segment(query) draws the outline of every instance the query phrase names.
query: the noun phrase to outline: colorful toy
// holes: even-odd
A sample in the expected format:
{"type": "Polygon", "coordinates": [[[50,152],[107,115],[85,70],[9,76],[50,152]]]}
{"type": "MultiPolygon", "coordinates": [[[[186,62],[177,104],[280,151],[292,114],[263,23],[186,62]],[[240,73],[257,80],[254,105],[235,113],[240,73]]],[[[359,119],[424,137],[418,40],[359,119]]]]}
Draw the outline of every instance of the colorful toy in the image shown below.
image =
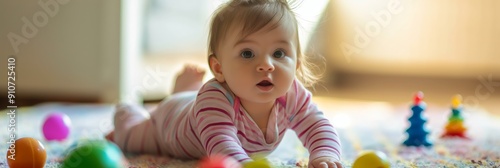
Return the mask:
{"type": "Polygon", "coordinates": [[[243,167],[246,168],[271,168],[271,165],[267,159],[263,158],[264,159],[259,159],[246,163],[245,163],[243,167]]]}
{"type": "Polygon", "coordinates": [[[377,151],[363,151],[354,162],[352,166],[352,168],[390,168],[390,164],[385,154],[381,152],[377,151]]]}
{"type": "Polygon", "coordinates": [[[199,163],[198,166],[200,168],[241,168],[241,164],[232,158],[221,155],[211,155],[213,156],[203,158],[199,163]]]}
{"type": "Polygon", "coordinates": [[[70,132],[70,128],[71,124],[70,118],[65,114],[63,113],[51,113],[45,120],[43,126],[43,134],[46,139],[46,140],[50,141],[54,140],[56,141],[60,141],[65,140],[68,136],[70,132]]]}
{"type": "Polygon", "coordinates": [[[448,123],[445,128],[445,132],[443,133],[442,137],[458,137],[462,138],[469,139],[465,134],[465,133],[467,129],[463,124],[464,119],[463,118],[461,114],[463,108],[462,101],[462,96],[460,95],[455,95],[452,99],[452,112],[448,120],[448,123]]]}
{"type": "Polygon", "coordinates": [[[112,143],[108,141],[102,140],[87,140],[77,144],[75,148],[69,152],[69,153],[64,159],[62,166],[64,168],[86,168],[90,167],[95,168],[113,168],[126,167],[128,164],[119,147],[112,143]]]}
{"type": "Polygon", "coordinates": [[[18,139],[14,142],[14,146],[7,151],[7,162],[10,168],[43,168],[45,164],[47,156],[45,148],[41,142],[33,138],[27,137],[22,138],[18,139]]]}
{"type": "Polygon", "coordinates": [[[412,108],[410,109],[413,111],[413,115],[408,119],[411,125],[410,126],[406,131],[408,135],[408,139],[402,143],[407,146],[432,146],[432,144],[427,138],[428,133],[429,135],[429,131],[425,128],[424,127],[426,120],[423,116],[422,113],[425,109],[426,108],[426,104],[423,100],[423,96],[424,96],[422,92],[417,92],[415,95],[414,100],[414,104],[412,108]]]}

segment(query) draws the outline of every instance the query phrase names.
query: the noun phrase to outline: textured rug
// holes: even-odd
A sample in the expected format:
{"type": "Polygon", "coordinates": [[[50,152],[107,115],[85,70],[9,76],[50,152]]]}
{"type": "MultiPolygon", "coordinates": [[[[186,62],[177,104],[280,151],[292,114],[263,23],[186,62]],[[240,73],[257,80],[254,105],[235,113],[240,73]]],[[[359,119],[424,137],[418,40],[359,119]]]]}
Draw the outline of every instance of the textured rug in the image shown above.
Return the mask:
{"type": "MultiPolygon", "coordinates": [[[[315,98],[317,103],[337,128],[341,137],[343,157],[342,161],[345,167],[351,167],[359,152],[366,150],[376,150],[385,153],[388,157],[392,167],[500,167],[500,117],[491,114],[480,109],[464,110],[464,124],[468,129],[466,133],[471,139],[469,140],[457,138],[440,138],[451,112],[448,107],[435,107],[430,104],[424,114],[428,120],[426,126],[430,131],[428,139],[435,144],[431,147],[406,147],[401,145],[407,136],[404,131],[409,127],[408,118],[411,114],[410,105],[394,105],[378,102],[362,102],[342,101],[324,98],[315,98]]],[[[64,151],[75,142],[86,139],[102,139],[105,133],[112,129],[111,119],[113,110],[113,105],[79,104],[50,103],[32,107],[18,108],[16,116],[16,127],[18,137],[32,137],[42,141],[47,151],[48,159],[45,167],[59,167],[64,151]],[[60,112],[65,113],[70,117],[72,124],[70,138],[62,142],[45,141],[42,134],[42,123],[45,117],[52,112],[60,112]]],[[[267,157],[275,167],[304,167],[307,162],[308,154],[296,137],[294,133],[289,131],[278,149],[267,157]]],[[[197,161],[185,161],[171,158],[147,155],[138,155],[126,154],[131,167],[196,167],[197,161]]],[[[3,110],[0,119],[0,138],[3,142],[7,142],[9,133],[8,129],[9,117],[5,115],[7,111],[3,110]]],[[[0,143],[0,153],[5,154],[8,148],[7,143],[0,143]]],[[[0,167],[8,167],[5,155],[0,158],[0,167]]]]}

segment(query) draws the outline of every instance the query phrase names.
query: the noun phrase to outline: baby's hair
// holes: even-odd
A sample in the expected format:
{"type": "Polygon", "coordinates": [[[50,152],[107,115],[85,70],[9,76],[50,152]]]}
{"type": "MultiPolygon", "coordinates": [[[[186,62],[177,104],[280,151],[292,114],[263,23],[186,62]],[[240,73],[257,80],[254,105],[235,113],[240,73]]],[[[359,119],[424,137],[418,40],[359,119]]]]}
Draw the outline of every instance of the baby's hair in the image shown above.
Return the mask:
{"type": "Polygon", "coordinates": [[[244,38],[249,35],[258,31],[270,24],[269,31],[281,25],[287,25],[294,30],[297,55],[297,59],[300,63],[297,73],[297,79],[306,87],[311,86],[318,81],[319,76],[314,74],[311,68],[316,66],[309,62],[306,55],[302,54],[299,41],[298,32],[298,23],[295,14],[289,5],[287,0],[230,0],[230,1],[220,6],[214,13],[212,17],[210,30],[208,38],[208,53],[209,57],[217,57],[217,50],[222,40],[225,39],[226,33],[237,25],[242,27],[240,34],[240,38],[244,38]]]}

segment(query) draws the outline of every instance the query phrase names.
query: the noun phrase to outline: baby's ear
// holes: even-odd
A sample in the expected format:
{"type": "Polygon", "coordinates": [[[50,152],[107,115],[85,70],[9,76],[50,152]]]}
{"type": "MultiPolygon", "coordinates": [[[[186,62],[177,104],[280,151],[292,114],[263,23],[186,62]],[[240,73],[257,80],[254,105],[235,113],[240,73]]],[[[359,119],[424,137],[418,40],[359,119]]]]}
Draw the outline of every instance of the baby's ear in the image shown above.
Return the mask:
{"type": "Polygon", "coordinates": [[[209,65],[212,72],[213,73],[216,80],[221,83],[225,82],[225,80],[221,70],[221,65],[219,61],[214,54],[209,57],[209,65]]]}

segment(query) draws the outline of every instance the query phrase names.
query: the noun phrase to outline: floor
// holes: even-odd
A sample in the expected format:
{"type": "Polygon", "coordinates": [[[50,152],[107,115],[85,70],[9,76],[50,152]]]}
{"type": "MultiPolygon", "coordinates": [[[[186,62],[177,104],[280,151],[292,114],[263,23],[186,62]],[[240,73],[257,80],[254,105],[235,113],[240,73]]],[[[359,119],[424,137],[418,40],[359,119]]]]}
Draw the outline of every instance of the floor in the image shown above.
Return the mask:
{"type": "MultiPolygon", "coordinates": [[[[450,109],[442,107],[430,106],[426,114],[427,118],[426,127],[431,133],[425,137],[434,142],[434,148],[418,148],[401,146],[402,142],[407,139],[405,131],[409,126],[408,117],[411,113],[407,105],[394,106],[385,102],[347,100],[336,98],[318,96],[312,99],[325,112],[325,116],[336,126],[342,146],[342,163],[347,168],[351,167],[360,152],[368,150],[376,150],[386,154],[392,167],[500,167],[500,138],[498,134],[490,133],[500,131],[500,125],[497,124],[500,119],[478,111],[473,117],[464,113],[465,125],[468,129],[467,133],[473,141],[461,139],[445,139],[439,138],[444,129],[450,109]]],[[[111,119],[115,106],[111,104],[79,104],[57,103],[46,103],[35,106],[18,108],[16,119],[16,132],[19,137],[29,136],[38,140],[44,145],[48,155],[46,167],[59,167],[65,153],[69,153],[71,148],[80,142],[91,139],[100,139],[113,128],[111,119]],[[71,131],[69,139],[61,142],[45,140],[42,131],[34,128],[41,128],[47,115],[55,112],[66,113],[71,121],[71,131]]],[[[297,138],[295,133],[288,131],[279,147],[268,157],[270,161],[278,165],[285,165],[277,167],[295,167],[296,163],[306,163],[307,154],[301,143],[297,138]]],[[[166,157],[126,154],[129,159],[130,167],[193,167],[197,161],[183,161],[166,157]]],[[[0,151],[8,151],[8,143],[0,143],[0,151]]],[[[7,139],[11,131],[4,131],[0,133],[1,138],[7,139]]],[[[0,162],[0,167],[6,167],[6,157],[1,157],[0,162]]],[[[7,122],[0,122],[0,127],[5,128],[9,127],[7,122]]],[[[1,115],[0,121],[6,121],[9,116],[1,115]]]]}

